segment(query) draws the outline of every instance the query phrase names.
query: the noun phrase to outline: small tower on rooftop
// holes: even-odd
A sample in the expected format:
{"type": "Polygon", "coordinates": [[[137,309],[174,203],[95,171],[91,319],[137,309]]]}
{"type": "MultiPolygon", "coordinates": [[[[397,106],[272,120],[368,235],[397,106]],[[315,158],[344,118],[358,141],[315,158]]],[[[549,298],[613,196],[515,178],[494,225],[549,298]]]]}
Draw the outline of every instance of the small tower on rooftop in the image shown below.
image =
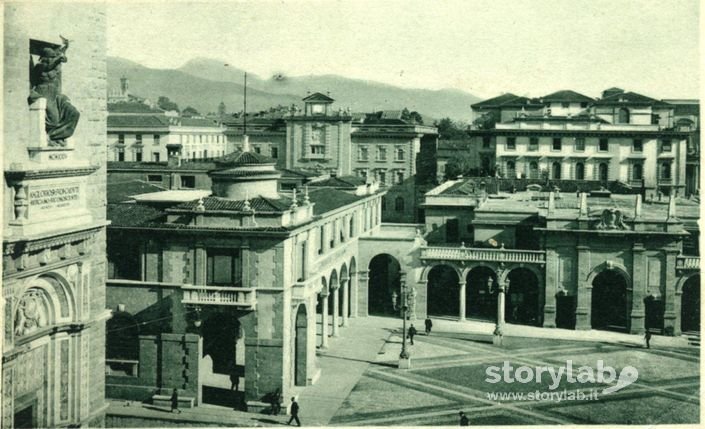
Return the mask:
{"type": "Polygon", "coordinates": [[[336,101],[327,95],[317,92],[304,98],[303,100],[305,104],[304,115],[307,116],[329,116],[331,112],[330,111],[332,103],[336,101]]]}

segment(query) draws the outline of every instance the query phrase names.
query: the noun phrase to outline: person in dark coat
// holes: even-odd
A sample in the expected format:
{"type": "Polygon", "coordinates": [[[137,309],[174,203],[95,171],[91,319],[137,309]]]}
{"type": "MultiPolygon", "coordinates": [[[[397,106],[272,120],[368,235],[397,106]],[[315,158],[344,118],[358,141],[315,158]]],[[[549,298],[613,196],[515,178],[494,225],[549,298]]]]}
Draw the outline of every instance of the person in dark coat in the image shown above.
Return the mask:
{"type": "Polygon", "coordinates": [[[430,335],[432,328],[433,325],[431,319],[427,317],[425,320],[425,331],[426,335],[430,335]]]}
{"type": "Polygon", "coordinates": [[[178,391],[175,387],[172,392],[171,401],[171,412],[174,413],[179,413],[181,412],[178,407],[179,396],[178,395],[178,391]]]}
{"type": "Polygon", "coordinates": [[[292,424],[290,423],[295,420],[298,426],[302,426],[301,425],[298,415],[299,411],[299,406],[294,397],[292,397],[291,400],[292,401],[290,410],[290,414],[291,416],[287,424],[288,425],[292,424]]]}
{"type": "Polygon", "coordinates": [[[417,334],[417,331],[413,324],[412,323],[408,329],[408,336],[411,345],[414,345],[413,337],[417,334]]]}
{"type": "Polygon", "coordinates": [[[469,426],[469,420],[463,411],[460,411],[459,414],[460,418],[459,425],[462,426],[469,426]]]}
{"type": "Polygon", "coordinates": [[[644,336],[646,344],[646,348],[649,349],[650,349],[651,332],[647,329],[644,336]]]}

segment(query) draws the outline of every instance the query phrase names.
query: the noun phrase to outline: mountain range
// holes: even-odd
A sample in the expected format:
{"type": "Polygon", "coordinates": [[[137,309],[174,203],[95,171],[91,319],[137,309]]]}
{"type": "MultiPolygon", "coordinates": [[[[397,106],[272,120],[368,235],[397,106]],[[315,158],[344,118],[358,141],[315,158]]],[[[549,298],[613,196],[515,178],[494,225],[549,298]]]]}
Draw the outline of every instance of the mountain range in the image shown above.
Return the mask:
{"type": "MultiPolygon", "coordinates": [[[[421,113],[427,122],[446,117],[459,121],[468,121],[470,117],[470,105],[481,99],[473,95],[456,89],[431,90],[403,88],[377,82],[332,75],[285,76],[277,75],[266,79],[247,73],[247,94],[248,112],[255,112],[279,105],[288,106],[295,103],[301,106],[301,100],[310,92],[327,93],[336,100],[334,107],[350,108],[355,112],[370,112],[382,110],[400,110],[404,108],[421,113]]],[[[166,96],[183,108],[192,106],[202,113],[215,112],[219,103],[223,101],[228,112],[242,111],[243,102],[243,79],[245,71],[217,60],[202,58],[192,59],[177,69],[152,69],[123,58],[108,57],[107,65],[108,87],[112,90],[118,90],[122,76],[129,78],[129,93],[156,101],[159,96],[166,96]]]]}

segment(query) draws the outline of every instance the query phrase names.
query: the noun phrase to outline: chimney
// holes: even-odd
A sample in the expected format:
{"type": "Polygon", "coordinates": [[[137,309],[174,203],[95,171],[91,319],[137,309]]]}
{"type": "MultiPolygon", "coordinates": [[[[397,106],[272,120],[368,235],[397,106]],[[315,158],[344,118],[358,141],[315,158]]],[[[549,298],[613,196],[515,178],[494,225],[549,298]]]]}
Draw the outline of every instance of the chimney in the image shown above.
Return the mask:
{"type": "Polygon", "coordinates": [[[583,192],[578,196],[580,197],[579,204],[579,217],[583,218],[588,216],[587,197],[587,193],[583,192]]]}
{"type": "Polygon", "coordinates": [[[641,218],[642,214],[642,197],[641,193],[636,195],[635,206],[635,212],[634,216],[636,220],[637,219],[641,218]]]}
{"type": "Polygon", "coordinates": [[[552,215],[556,209],[555,204],[555,193],[550,191],[549,196],[547,212],[548,215],[552,215]]]}
{"type": "Polygon", "coordinates": [[[243,137],[242,152],[250,152],[249,136],[245,134],[243,137]]]}
{"type": "Polygon", "coordinates": [[[676,220],[676,207],[675,194],[672,189],[669,197],[668,210],[667,220],[676,220]]]}

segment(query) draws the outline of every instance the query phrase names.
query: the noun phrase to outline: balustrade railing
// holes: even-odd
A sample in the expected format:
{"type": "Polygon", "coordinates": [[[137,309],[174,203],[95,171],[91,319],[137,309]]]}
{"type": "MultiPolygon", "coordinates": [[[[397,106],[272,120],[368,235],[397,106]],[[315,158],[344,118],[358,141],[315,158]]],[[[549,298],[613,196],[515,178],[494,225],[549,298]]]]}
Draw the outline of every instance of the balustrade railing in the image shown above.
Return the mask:
{"type": "Polygon", "coordinates": [[[678,256],[676,259],[676,269],[696,270],[700,270],[700,258],[697,256],[678,256]]]}
{"type": "Polygon", "coordinates": [[[226,305],[243,307],[248,308],[254,308],[256,301],[256,294],[255,289],[225,286],[198,286],[190,285],[181,287],[183,295],[182,303],[187,304],[212,305],[226,305]]]}
{"type": "Polygon", "coordinates": [[[541,264],[545,263],[545,252],[543,251],[508,249],[491,249],[477,248],[455,247],[424,247],[421,251],[421,259],[444,260],[467,261],[515,262],[518,263],[537,263],[541,264]]]}

